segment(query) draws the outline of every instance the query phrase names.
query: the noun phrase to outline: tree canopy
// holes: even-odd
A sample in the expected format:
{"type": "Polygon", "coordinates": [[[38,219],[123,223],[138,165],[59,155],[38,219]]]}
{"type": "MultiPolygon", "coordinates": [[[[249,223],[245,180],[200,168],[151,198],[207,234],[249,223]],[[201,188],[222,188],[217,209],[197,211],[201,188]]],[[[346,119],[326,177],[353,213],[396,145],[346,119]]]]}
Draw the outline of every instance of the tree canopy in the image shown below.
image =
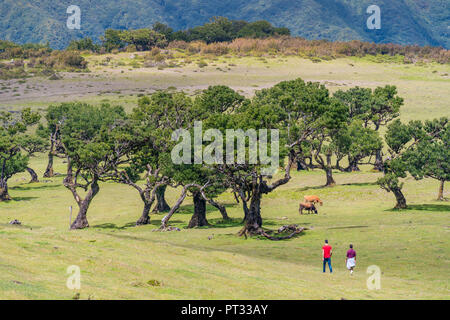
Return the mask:
{"type": "Polygon", "coordinates": [[[449,152],[445,150],[445,145],[449,145],[448,136],[448,118],[442,118],[440,119],[428,120],[424,122],[418,121],[412,121],[405,125],[398,119],[388,125],[388,129],[385,136],[385,140],[388,146],[389,157],[384,162],[384,176],[377,181],[381,188],[389,192],[393,192],[397,201],[395,208],[400,209],[407,208],[406,200],[402,192],[403,183],[399,180],[406,177],[408,172],[412,174],[416,179],[420,179],[426,176],[437,178],[439,180],[445,180],[448,176],[448,158],[443,158],[449,152]],[[438,162],[435,164],[426,165],[425,162],[434,158],[438,162]],[[446,159],[440,163],[438,159],[446,159]]]}
{"type": "Polygon", "coordinates": [[[40,115],[29,108],[24,108],[21,113],[14,113],[4,111],[0,112],[0,201],[11,200],[11,198],[8,192],[8,181],[14,174],[25,171],[28,166],[29,154],[24,154],[23,151],[32,136],[27,136],[27,129],[31,126],[35,125],[40,119],[40,115]]]}
{"type": "Polygon", "coordinates": [[[121,129],[126,117],[123,108],[110,106],[105,104],[99,107],[94,107],[88,104],[74,103],[70,107],[66,114],[64,121],[61,127],[61,139],[67,158],[67,174],[64,180],[64,186],[70,190],[79,208],[78,214],[71,226],[72,230],[89,226],[87,219],[87,211],[91,202],[99,191],[99,182],[109,180],[116,168],[126,161],[123,157],[126,155],[127,147],[131,137],[123,134],[121,129]],[[83,200],[78,192],[80,188],[87,192],[83,200]]]}
{"type": "Polygon", "coordinates": [[[26,170],[29,156],[49,149],[49,162],[45,174],[52,174],[53,155],[67,158],[67,174],[62,183],[72,194],[79,208],[78,215],[71,225],[73,229],[88,227],[87,212],[90,204],[99,191],[101,182],[112,181],[128,185],[138,192],[144,206],[136,225],[149,224],[151,207],[159,210],[159,202],[163,203],[166,186],[181,189],[179,199],[170,207],[165,203],[167,214],[162,218],[160,230],[168,230],[170,218],[176,213],[187,196],[193,196],[194,208],[188,227],[208,226],[206,204],[218,208],[224,220],[228,218],[225,206],[215,199],[228,189],[242,208],[244,226],[240,235],[261,235],[273,239],[263,227],[262,200],[264,196],[290,181],[292,166],[299,160],[308,169],[322,169],[326,175],[326,186],[334,185],[333,170],[355,171],[363,163],[372,164],[371,158],[382,148],[382,141],[379,135],[380,127],[388,123],[384,140],[388,147],[388,156],[382,160],[383,175],[377,182],[381,188],[394,193],[398,208],[406,208],[406,199],[402,192],[403,180],[409,172],[416,179],[428,177],[441,181],[439,198],[442,198],[443,183],[449,179],[448,149],[450,133],[447,118],[424,121],[412,121],[406,124],[397,119],[403,99],[397,96],[396,87],[386,86],[371,90],[357,87],[331,95],[325,86],[315,82],[306,82],[300,79],[281,82],[269,88],[257,91],[253,98],[246,98],[227,86],[210,86],[193,97],[183,92],[161,91],[140,98],[136,107],[127,115],[121,106],[64,103],[48,107],[45,114],[46,122],[38,127],[35,135],[26,130],[39,121],[40,116],[29,109],[24,109],[21,114],[2,113],[0,132],[0,159],[3,163],[2,176],[3,199],[8,199],[6,182],[13,174],[26,170]],[[347,156],[349,166],[342,169],[339,162],[347,156]],[[331,163],[336,156],[336,164],[331,163]]]}

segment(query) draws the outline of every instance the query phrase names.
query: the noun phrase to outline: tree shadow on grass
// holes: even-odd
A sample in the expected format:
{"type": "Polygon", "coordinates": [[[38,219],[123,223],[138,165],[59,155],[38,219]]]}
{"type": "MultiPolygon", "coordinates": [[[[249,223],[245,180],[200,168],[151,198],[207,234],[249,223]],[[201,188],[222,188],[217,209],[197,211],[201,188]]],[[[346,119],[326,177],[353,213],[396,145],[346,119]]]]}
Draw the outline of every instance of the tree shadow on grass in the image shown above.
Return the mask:
{"type": "Polygon", "coordinates": [[[360,187],[369,186],[374,186],[378,184],[375,182],[365,182],[363,183],[353,183],[337,184],[333,186],[324,186],[326,185],[312,186],[314,187],[308,186],[304,187],[294,190],[297,192],[301,192],[311,190],[315,190],[326,189],[331,187],[348,186],[356,186],[360,187]]]}
{"type": "Polygon", "coordinates": [[[411,205],[408,205],[406,209],[397,209],[393,208],[384,211],[393,212],[399,212],[416,211],[420,211],[441,212],[450,212],[450,205],[442,204],[415,204],[411,205]]]}
{"type": "Polygon", "coordinates": [[[92,226],[92,228],[109,229],[122,230],[127,228],[134,227],[136,224],[136,222],[135,222],[126,223],[126,224],[122,226],[117,226],[116,224],[112,223],[105,223],[92,226]]]}
{"type": "MultiPolygon", "coordinates": [[[[124,224],[125,225],[119,226],[113,223],[108,223],[98,224],[91,227],[94,228],[105,229],[120,230],[124,230],[130,228],[145,226],[147,226],[145,225],[141,225],[137,226],[135,221],[124,224]]],[[[146,224],[149,225],[160,226],[161,222],[162,221],[158,220],[151,219],[149,224],[146,224]]],[[[172,220],[169,222],[174,223],[181,223],[184,221],[178,220],[172,220]]]]}
{"type": "Polygon", "coordinates": [[[350,183],[340,184],[343,186],[362,186],[360,187],[367,186],[375,186],[378,184],[375,182],[364,182],[360,183],[350,183]]]}
{"type": "Polygon", "coordinates": [[[38,199],[38,197],[13,197],[10,201],[18,202],[23,201],[30,201],[36,199],[38,199]]]}
{"type": "Polygon", "coordinates": [[[311,190],[315,190],[328,188],[328,187],[324,185],[319,185],[321,186],[312,186],[314,187],[308,186],[296,189],[294,190],[297,192],[299,192],[311,190]]]}
{"type": "Polygon", "coordinates": [[[59,184],[51,184],[41,185],[31,184],[28,184],[24,185],[19,185],[8,188],[12,190],[26,191],[40,189],[55,189],[61,187],[61,185],[59,184]]]}
{"type": "MultiPolygon", "coordinates": [[[[160,219],[154,219],[151,215],[150,223],[147,225],[153,225],[158,227],[158,228],[160,227],[162,218],[160,219]]],[[[172,220],[172,218],[169,222],[169,226],[172,223],[177,224],[184,223],[184,221],[178,220],[172,220]]]]}
{"type": "Polygon", "coordinates": [[[231,218],[227,220],[225,220],[221,218],[216,218],[212,219],[208,219],[208,222],[212,225],[209,227],[216,228],[228,228],[233,227],[242,226],[242,218],[231,218]]]}

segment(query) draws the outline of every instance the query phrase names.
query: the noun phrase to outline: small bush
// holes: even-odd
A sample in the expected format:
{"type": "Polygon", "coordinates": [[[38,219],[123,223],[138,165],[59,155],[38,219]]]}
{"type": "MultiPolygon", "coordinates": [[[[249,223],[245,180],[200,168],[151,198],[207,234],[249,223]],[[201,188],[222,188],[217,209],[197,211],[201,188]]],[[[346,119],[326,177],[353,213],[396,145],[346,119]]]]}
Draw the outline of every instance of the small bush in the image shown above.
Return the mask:
{"type": "Polygon", "coordinates": [[[161,286],[161,282],[155,279],[150,279],[152,280],[147,281],[147,284],[151,286],[161,286]]]}
{"type": "Polygon", "coordinates": [[[204,60],[201,60],[196,64],[201,68],[208,66],[208,65],[204,60]]]}
{"type": "Polygon", "coordinates": [[[41,57],[36,60],[35,67],[42,67],[59,70],[67,70],[67,69],[72,71],[76,69],[86,69],[87,65],[87,61],[76,51],[53,51],[50,55],[45,57],[41,57]]]}
{"type": "Polygon", "coordinates": [[[154,57],[158,55],[160,55],[161,51],[159,48],[155,47],[153,48],[151,48],[153,49],[149,52],[150,56],[154,57]]]}

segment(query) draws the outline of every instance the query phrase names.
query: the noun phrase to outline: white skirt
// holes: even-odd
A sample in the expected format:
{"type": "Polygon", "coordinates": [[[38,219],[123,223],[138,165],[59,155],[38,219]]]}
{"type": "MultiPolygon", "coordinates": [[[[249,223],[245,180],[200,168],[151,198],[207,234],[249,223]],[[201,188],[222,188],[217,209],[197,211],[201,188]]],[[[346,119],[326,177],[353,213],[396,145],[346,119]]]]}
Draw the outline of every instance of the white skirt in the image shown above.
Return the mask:
{"type": "Polygon", "coordinates": [[[349,270],[356,265],[355,258],[348,258],[347,261],[347,269],[349,269],[349,270]]]}

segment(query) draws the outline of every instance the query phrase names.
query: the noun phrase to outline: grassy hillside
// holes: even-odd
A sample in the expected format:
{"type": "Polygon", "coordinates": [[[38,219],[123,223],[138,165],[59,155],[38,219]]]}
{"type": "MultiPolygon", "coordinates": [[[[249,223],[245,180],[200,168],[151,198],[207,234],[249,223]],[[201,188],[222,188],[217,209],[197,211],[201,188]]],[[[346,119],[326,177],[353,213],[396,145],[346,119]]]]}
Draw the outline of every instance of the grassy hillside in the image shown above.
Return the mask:
{"type": "Polygon", "coordinates": [[[98,39],[106,28],[126,29],[148,27],[157,21],[166,23],[175,29],[183,29],[205,23],[213,16],[225,16],[232,19],[241,19],[249,21],[264,19],[276,25],[291,28],[292,34],[312,39],[348,40],[357,39],[382,43],[391,42],[403,44],[438,45],[450,48],[448,29],[450,6],[449,2],[444,0],[404,0],[398,1],[380,0],[376,3],[381,8],[382,30],[367,30],[366,21],[369,15],[365,11],[373,2],[368,0],[357,1],[343,0],[310,0],[288,1],[281,0],[255,1],[232,0],[228,1],[208,0],[191,1],[173,0],[155,0],[143,1],[119,0],[109,1],[102,0],[96,1],[80,0],[76,3],[82,10],[81,30],[67,30],[66,25],[67,16],[66,9],[73,2],[60,0],[56,1],[42,0],[21,1],[5,0],[0,3],[0,38],[21,42],[44,42],[49,41],[51,45],[57,48],[65,47],[72,39],[88,36],[98,39]]]}
{"type": "MultiPolygon", "coordinates": [[[[29,177],[25,172],[11,178],[10,193],[14,200],[0,204],[0,299],[70,299],[80,292],[80,299],[404,299],[448,299],[449,286],[448,267],[450,251],[448,245],[450,204],[436,201],[438,182],[428,179],[417,181],[410,177],[405,180],[404,192],[409,205],[408,210],[394,211],[394,196],[382,190],[374,183],[379,175],[363,165],[361,173],[334,173],[337,186],[323,189],[325,177],[322,171],[293,172],[293,178],[288,184],[263,198],[262,213],[265,228],[275,229],[286,224],[294,223],[310,228],[300,236],[291,240],[274,242],[255,238],[245,240],[236,236],[243,216],[242,209],[228,192],[220,196],[233,220],[224,224],[217,209],[209,206],[207,217],[212,226],[198,229],[185,229],[192,214],[192,200],[188,199],[170,221],[171,225],[181,228],[180,232],[151,232],[160,225],[162,214],[152,214],[150,226],[133,227],[141,212],[141,203],[135,190],[123,185],[103,183],[87,214],[91,228],[69,232],[69,206],[77,207],[70,193],[62,185],[62,176],[41,179],[40,183],[28,184],[29,177]],[[306,194],[318,194],[324,201],[318,215],[298,215],[298,203],[306,194]],[[335,274],[322,274],[321,246],[326,237],[334,247],[333,265],[335,274]],[[349,243],[353,243],[358,254],[356,273],[351,278],[344,266],[345,253],[349,243]],[[81,290],[68,290],[66,268],[75,264],[81,268],[81,290]],[[368,290],[366,268],[372,264],[381,268],[381,290],[368,290]],[[13,218],[22,221],[22,226],[8,224],[13,218]]],[[[175,55],[172,61],[177,67],[160,69],[142,67],[142,54],[121,53],[117,55],[86,55],[91,73],[63,73],[60,81],[40,78],[0,81],[0,100],[3,110],[17,110],[29,105],[38,110],[53,102],[80,100],[96,104],[107,102],[122,104],[128,111],[135,106],[138,96],[160,89],[182,89],[192,94],[212,84],[226,84],[246,95],[280,81],[299,77],[324,83],[331,91],[357,86],[374,87],[386,84],[395,84],[406,101],[401,113],[402,120],[427,119],[450,115],[448,84],[449,65],[427,64],[410,65],[370,61],[377,58],[349,58],[317,63],[297,57],[226,57],[190,56],[191,63],[180,63],[188,57],[175,55]],[[198,61],[205,61],[208,66],[200,67],[198,61]]],[[[41,178],[46,165],[46,155],[41,154],[31,159],[31,165],[41,178]]],[[[179,195],[179,190],[168,189],[168,204],[173,204],[179,195]]],[[[54,171],[64,173],[66,165],[58,158],[54,171]]],[[[445,196],[450,197],[447,185],[445,196]]]]}

